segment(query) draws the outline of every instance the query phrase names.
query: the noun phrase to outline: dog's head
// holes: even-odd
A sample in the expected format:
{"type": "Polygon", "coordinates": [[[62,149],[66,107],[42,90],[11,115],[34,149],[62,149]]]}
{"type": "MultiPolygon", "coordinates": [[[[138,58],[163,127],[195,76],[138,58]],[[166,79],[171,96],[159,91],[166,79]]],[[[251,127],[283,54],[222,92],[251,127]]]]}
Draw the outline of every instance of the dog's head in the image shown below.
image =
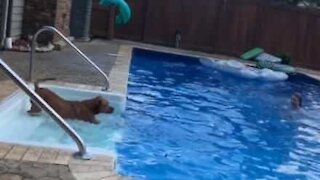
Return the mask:
{"type": "Polygon", "coordinates": [[[108,114],[113,113],[114,109],[114,108],[110,106],[108,101],[105,99],[99,96],[95,98],[94,102],[95,104],[94,109],[94,113],[97,114],[102,113],[106,113],[108,114]]]}

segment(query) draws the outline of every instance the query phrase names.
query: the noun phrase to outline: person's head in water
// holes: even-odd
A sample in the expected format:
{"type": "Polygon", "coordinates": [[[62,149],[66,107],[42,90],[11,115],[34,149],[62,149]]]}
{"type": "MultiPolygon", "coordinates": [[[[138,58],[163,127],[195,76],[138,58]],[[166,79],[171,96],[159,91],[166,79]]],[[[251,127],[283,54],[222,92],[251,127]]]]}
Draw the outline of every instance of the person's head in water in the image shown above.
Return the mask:
{"type": "Polygon", "coordinates": [[[294,93],[291,97],[291,105],[293,109],[297,109],[301,108],[302,104],[302,98],[300,94],[298,93],[294,93]]]}

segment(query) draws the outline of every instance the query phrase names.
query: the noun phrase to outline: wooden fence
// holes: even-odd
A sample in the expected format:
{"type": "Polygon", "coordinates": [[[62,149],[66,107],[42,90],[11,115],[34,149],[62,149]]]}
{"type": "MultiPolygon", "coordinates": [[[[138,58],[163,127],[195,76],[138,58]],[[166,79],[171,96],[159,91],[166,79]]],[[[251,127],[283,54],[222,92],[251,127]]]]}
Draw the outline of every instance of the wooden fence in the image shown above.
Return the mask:
{"type": "Polygon", "coordinates": [[[173,46],[175,41],[175,34],[178,29],[182,35],[181,48],[202,51],[213,53],[220,53],[237,56],[247,49],[254,47],[263,47],[267,52],[274,53],[283,53],[293,57],[293,64],[304,67],[320,70],[320,10],[299,8],[287,5],[270,3],[270,1],[262,0],[155,0],[127,0],[132,10],[132,19],[129,24],[115,27],[116,37],[131,40],[168,46],[173,46]]]}

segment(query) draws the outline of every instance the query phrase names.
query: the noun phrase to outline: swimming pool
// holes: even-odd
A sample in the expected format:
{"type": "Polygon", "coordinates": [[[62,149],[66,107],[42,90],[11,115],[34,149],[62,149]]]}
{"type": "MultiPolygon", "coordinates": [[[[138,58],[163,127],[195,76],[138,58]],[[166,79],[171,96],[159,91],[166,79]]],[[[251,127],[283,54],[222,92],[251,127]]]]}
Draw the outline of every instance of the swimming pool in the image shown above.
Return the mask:
{"type": "Polygon", "coordinates": [[[320,109],[320,86],[319,82],[302,75],[296,75],[283,82],[265,82],[242,79],[231,75],[224,74],[204,66],[195,58],[135,49],[129,77],[127,107],[125,115],[125,131],[122,139],[116,146],[118,157],[118,170],[121,174],[133,177],[137,179],[180,179],[259,179],[320,179],[320,113],[313,109],[320,109]],[[306,110],[299,112],[294,112],[288,107],[290,97],[293,92],[300,92],[304,99],[303,103],[306,110]]]}
{"type": "MultiPolygon", "coordinates": [[[[77,148],[72,140],[55,122],[51,117],[44,113],[38,116],[30,116],[27,112],[30,108],[29,98],[22,91],[18,91],[0,103],[0,142],[15,143],[25,145],[32,145],[36,146],[69,149],[77,150],[77,148]]],[[[81,136],[88,147],[90,153],[114,154],[115,150],[115,142],[120,141],[122,136],[122,119],[121,115],[124,110],[125,103],[125,99],[118,95],[99,91],[83,90],[75,88],[65,87],[54,85],[41,84],[41,87],[46,87],[58,94],[60,96],[68,100],[81,100],[90,99],[100,95],[101,96],[109,100],[110,104],[115,108],[115,112],[111,114],[101,114],[96,116],[100,123],[99,125],[96,125],[80,121],[70,120],[66,122],[81,136]]]]}

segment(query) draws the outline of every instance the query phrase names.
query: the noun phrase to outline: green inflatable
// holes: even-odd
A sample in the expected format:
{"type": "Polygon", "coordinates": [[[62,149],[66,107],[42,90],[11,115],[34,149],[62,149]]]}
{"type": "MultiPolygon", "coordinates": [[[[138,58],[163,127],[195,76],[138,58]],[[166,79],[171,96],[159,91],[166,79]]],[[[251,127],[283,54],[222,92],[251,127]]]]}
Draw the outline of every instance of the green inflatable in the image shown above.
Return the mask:
{"type": "Polygon", "coordinates": [[[130,20],[131,16],[131,12],[130,8],[127,3],[123,0],[100,0],[100,4],[105,6],[114,5],[119,9],[119,13],[116,17],[116,24],[125,24],[130,20]]]}
{"type": "Polygon", "coordinates": [[[257,67],[262,69],[263,68],[272,69],[270,70],[278,71],[286,73],[291,74],[296,72],[295,68],[287,65],[275,63],[268,61],[257,61],[256,65],[257,67]]]}

